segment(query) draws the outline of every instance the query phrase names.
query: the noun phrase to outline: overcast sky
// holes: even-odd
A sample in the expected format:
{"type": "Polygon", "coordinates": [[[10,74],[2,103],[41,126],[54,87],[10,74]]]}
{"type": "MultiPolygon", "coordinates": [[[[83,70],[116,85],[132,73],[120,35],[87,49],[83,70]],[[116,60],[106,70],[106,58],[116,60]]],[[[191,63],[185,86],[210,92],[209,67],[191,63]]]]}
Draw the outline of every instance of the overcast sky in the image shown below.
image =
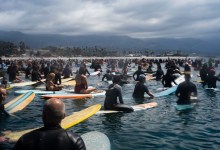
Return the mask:
{"type": "Polygon", "coordinates": [[[74,35],[85,34],[112,35],[122,35],[139,38],[166,37],[174,38],[189,37],[207,37],[218,36],[220,29],[220,0],[0,0],[0,30],[12,31],[21,31],[25,33],[39,33],[62,34],[74,35]]]}

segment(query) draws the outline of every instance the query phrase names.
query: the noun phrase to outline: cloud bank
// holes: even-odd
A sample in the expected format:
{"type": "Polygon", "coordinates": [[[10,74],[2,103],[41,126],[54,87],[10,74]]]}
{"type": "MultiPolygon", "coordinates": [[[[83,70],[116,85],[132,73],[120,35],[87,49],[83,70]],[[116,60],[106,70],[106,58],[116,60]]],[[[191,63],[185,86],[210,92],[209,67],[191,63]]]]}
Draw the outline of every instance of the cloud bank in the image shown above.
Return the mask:
{"type": "Polygon", "coordinates": [[[159,37],[172,38],[193,38],[214,37],[219,35],[220,27],[219,25],[220,21],[220,0],[186,0],[182,1],[174,0],[0,0],[0,30],[12,31],[19,31],[27,33],[63,34],[68,35],[86,35],[90,34],[103,35],[121,35],[139,38],[155,38],[159,37]]]}

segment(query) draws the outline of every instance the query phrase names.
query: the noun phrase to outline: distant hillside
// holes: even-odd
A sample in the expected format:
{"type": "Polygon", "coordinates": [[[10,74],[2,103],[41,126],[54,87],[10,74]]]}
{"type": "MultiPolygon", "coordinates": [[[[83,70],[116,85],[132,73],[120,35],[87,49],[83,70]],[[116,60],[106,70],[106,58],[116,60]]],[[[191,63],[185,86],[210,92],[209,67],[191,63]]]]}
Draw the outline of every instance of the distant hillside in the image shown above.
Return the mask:
{"type": "Polygon", "coordinates": [[[187,53],[196,53],[206,55],[220,55],[220,48],[219,39],[199,39],[185,38],[181,39],[161,38],[156,38],[138,39],[132,38],[125,36],[100,36],[96,35],[72,36],[61,35],[49,34],[25,34],[21,32],[13,31],[8,32],[6,31],[0,31],[0,40],[13,42],[14,43],[19,43],[20,41],[24,41],[26,45],[32,48],[42,48],[48,46],[81,46],[79,47],[86,46],[98,46],[107,48],[111,49],[122,50],[142,50],[146,49],[155,50],[180,50],[187,53]]]}

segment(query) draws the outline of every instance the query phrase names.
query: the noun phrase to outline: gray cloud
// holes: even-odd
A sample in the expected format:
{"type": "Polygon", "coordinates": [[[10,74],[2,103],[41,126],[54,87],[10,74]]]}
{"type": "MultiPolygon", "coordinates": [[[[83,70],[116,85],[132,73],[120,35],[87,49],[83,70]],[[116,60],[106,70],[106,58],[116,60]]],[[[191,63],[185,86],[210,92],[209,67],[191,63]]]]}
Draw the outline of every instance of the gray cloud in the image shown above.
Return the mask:
{"type": "Polygon", "coordinates": [[[28,33],[49,33],[74,35],[83,34],[96,34],[125,35],[140,38],[163,37],[210,37],[218,35],[220,28],[219,24],[220,22],[220,10],[218,9],[220,5],[220,1],[216,0],[209,1],[207,0],[186,0],[182,1],[172,0],[97,0],[20,0],[0,0],[0,30],[16,30],[28,33]]]}

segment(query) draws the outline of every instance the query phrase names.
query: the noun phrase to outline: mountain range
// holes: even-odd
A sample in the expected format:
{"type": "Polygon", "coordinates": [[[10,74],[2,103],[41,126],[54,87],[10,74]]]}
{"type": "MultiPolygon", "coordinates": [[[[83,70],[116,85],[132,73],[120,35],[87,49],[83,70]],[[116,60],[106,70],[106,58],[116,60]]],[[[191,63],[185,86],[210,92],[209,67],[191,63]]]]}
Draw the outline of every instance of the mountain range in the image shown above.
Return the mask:
{"type": "Polygon", "coordinates": [[[126,36],[118,36],[96,35],[81,35],[73,36],[53,34],[28,34],[17,31],[0,31],[0,41],[9,41],[18,44],[21,40],[32,49],[38,49],[43,48],[49,46],[57,46],[66,47],[64,46],[86,47],[84,46],[91,47],[96,46],[113,50],[127,50],[131,51],[133,50],[137,51],[145,50],[166,51],[171,50],[169,51],[174,51],[179,50],[184,53],[195,53],[200,55],[213,56],[220,55],[220,46],[219,42],[220,38],[179,38],[151,38],[141,39],[133,38],[126,36]]]}

